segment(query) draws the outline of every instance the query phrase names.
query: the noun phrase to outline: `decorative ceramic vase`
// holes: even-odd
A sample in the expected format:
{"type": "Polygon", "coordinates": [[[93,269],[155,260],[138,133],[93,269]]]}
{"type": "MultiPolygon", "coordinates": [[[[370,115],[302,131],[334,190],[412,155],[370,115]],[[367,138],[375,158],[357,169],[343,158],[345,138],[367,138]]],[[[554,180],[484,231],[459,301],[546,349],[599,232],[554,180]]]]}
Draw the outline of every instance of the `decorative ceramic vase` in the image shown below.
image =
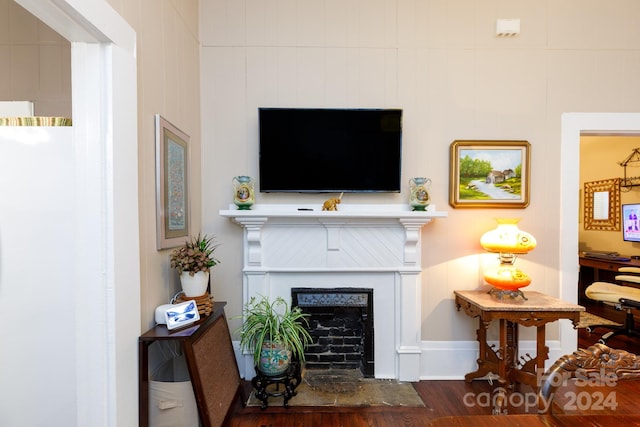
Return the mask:
{"type": "Polygon", "coordinates": [[[289,367],[291,359],[291,351],[286,349],[282,344],[275,344],[269,341],[265,341],[261,349],[260,360],[258,368],[263,374],[272,376],[284,373],[289,367]]]}
{"type": "Polygon", "coordinates": [[[205,294],[207,290],[209,279],[209,272],[200,271],[191,276],[188,271],[183,271],[180,276],[181,285],[185,296],[190,297],[197,297],[201,296],[205,294]]]}
{"type": "Polygon", "coordinates": [[[429,188],[431,184],[431,180],[429,178],[419,177],[414,177],[409,180],[410,192],[410,205],[414,211],[424,211],[428,207],[430,203],[429,188]]]}
{"type": "Polygon", "coordinates": [[[255,181],[250,176],[235,176],[232,180],[234,188],[234,204],[241,210],[249,210],[255,202],[255,195],[254,191],[255,181]]]}

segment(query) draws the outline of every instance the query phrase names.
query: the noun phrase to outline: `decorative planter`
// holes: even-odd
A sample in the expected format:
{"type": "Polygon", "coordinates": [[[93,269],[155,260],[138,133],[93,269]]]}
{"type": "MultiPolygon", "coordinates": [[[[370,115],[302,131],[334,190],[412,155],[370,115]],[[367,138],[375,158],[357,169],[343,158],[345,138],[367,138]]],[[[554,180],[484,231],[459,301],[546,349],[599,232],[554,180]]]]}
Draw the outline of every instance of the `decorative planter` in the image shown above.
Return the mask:
{"type": "Polygon", "coordinates": [[[264,342],[262,347],[258,369],[264,374],[270,376],[278,375],[284,373],[289,367],[291,359],[291,351],[284,348],[283,344],[274,344],[270,342],[264,342]]]}
{"type": "Polygon", "coordinates": [[[188,271],[183,271],[180,276],[181,285],[185,296],[190,297],[196,297],[201,296],[205,294],[207,290],[209,279],[209,272],[200,271],[191,276],[188,271]]]}

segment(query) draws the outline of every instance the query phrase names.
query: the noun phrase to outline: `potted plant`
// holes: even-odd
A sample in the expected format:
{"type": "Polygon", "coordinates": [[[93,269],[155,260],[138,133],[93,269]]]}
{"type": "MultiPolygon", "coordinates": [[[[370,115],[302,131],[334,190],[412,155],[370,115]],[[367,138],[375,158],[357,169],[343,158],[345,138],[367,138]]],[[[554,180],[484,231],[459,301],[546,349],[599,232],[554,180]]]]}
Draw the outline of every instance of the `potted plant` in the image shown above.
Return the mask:
{"type": "Polygon", "coordinates": [[[301,363],[305,361],[304,349],[312,340],[307,328],[309,314],[303,313],[300,307],[290,307],[281,296],[272,301],[264,296],[258,299],[254,297],[244,306],[243,313],[244,322],[239,330],[241,339],[240,344],[242,349],[252,351],[255,368],[267,375],[276,375],[284,373],[288,368],[292,358],[297,358],[301,363]]]}
{"type": "Polygon", "coordinates": [[[181,246],[173,250],[170,256],[170,266],[178,271],[185,296],[192,297],[202,296],[206,293],[211,268],[221,262],[214,255],[215,250],[220,245],[215,243],[215,237],[203,236],[199,235],[191,239],[181,246]]]}

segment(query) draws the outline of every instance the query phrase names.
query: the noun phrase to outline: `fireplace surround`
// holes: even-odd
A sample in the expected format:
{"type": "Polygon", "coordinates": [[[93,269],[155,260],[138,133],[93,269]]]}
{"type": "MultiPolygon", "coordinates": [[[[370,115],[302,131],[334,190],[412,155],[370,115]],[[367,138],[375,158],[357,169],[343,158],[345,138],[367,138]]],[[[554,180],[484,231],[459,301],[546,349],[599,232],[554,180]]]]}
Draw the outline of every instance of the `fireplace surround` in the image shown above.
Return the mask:
{"type": "MultiPolygon", "coordinates": [[[[446,217],[446,212],[437,212],[432,204],[426,211],[410,211],[408,205],[355,205],[341,204],[338,211],[322,211],[320,205],[254,205],[251,210],[239,210],[233,205],[227,210],[220,211],[220,216],[229,217],[243,228],[243,305],[254,296],[282,297],[290,302],[292,288],[334,289],[343,288],[371,289],[373,293],[375,377],[408,381],[420,380],[422,275],[421,261],[422,227],[435,218],[446,217]]],[[[251,355],[244,354],[239,367],[244,378],[250,378],[255,374],[251,355]]]]}

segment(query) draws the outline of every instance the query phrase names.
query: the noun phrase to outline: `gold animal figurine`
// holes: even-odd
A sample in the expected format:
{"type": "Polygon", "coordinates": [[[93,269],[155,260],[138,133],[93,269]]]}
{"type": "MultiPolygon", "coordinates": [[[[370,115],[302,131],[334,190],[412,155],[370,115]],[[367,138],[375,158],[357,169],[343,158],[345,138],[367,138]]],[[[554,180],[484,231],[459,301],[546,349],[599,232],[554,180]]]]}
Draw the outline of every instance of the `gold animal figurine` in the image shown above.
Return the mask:
{"type": "Polygon", "coordinates": [[[337,205],[341,203],[341,199],[344,193],[341,193],[339,197],[337,197],[331,198],[326,200],[323,204],[322,210],[325,211],[336,211],[338,210],[337,205]]]}

